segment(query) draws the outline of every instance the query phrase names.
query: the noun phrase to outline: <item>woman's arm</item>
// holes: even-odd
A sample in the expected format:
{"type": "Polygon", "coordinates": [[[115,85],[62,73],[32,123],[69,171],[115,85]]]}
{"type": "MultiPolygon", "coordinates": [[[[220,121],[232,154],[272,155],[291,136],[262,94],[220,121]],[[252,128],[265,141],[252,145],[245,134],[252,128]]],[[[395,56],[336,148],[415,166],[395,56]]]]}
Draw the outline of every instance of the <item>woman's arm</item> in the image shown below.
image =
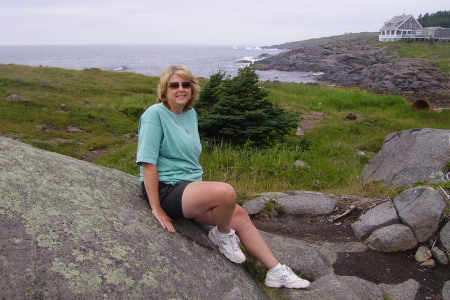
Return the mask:
{"type": "Polygon", "coordinates": [[[175,232],[175,228],[173,227],[172,220],[165,212],[162,208],[160,204],[158,182],[158,174],[156,166],[152,164],[148,163],[142,163],[144,174],[144,183],[152,211],[152,213],[158,221],[159,221],[163,228],[165,228],[170,232],[175,232]]]}

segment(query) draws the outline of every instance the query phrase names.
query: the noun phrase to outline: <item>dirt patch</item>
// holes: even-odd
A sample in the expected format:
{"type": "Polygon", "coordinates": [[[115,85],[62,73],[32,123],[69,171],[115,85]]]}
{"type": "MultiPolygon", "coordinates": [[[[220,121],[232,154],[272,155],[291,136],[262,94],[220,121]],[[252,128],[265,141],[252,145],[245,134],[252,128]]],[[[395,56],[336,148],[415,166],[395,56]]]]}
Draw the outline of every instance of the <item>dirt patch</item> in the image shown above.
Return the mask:
{"type": "Polygon", "coordinates": [[[82,156],[84,161],[91,162],[91,163],[95,161],[97,159],[104,155],[108,152],[108,149],[105,147],[100,149],[90,150],[89,152],[81,153],[82,156]]]}
{"type": "Polygon", "coordinates": [[[297,136],[303,136],[312,129],[315,125],[326,117],[325,115],[319,112],[312,111],[306,112],[307,111],[302,111],[302,112],[299,119],[299,126],[297,129],[297,136]]]}
{"type": "MultiPolygon", "coordinates": [[[[408,251],[395,253],[384,253],[370,250],[354,253],[339,253],[336,261],[333,266],[336,275],[347,276],[355,276],[377,284],[383,283],[388,284],[398,284],[413,278],[421,285],[416,299],[442,299],[441,293],[444,283],[450,279],[449,266],[438,265],[432,269],[421,268],[414,258],[416,249],[408,251]]],[[[316,216],[294,215],[281,214],[274,217],[263,217],[253,216],[252,220],[257,228],[263,231],[308,242],[313,244],[322,242],[345,243],[358,241],[351,228],[351,224],[356,221],[360,214],[370,206],[366,205],[363,209],[357,208],[349,215],[333,222],[334,218],[345,211],[344,206],[338,211],[332,215],[316,216]]]]}

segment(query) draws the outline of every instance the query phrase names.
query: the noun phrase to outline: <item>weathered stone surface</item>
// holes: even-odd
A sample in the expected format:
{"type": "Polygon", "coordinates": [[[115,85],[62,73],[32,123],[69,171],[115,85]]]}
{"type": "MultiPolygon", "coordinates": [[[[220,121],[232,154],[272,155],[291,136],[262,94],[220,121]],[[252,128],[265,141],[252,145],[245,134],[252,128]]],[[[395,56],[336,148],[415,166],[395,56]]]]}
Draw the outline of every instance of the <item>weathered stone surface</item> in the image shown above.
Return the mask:
{"type": "Polygon", "coordinates": [[[449,262],[448,258],[444,251],[437,247],[433,247],[431,250],[433,256],[439,264],[443,265],[447,265],[449,262]]]}
{"type": "Polygon", "coordinates": [[[450,252],[450,222],[447,222],[443,228],[441,229],[439,237],[440,240],[445,249],[450,252]]]}
{"type": "Polygon", "coordinates": [[[415,260],[420,263],[424,262],[431,258],[432,256],[432,254],[428,247],[424,246],[420,246],[417,250],[415,256],[415,260]]]}
{"type": "MultiPolygon", "coordinates": [[[[212,246],[204,247],[180,233],[171,234],[161,228],[148,209],[147,204],[141,196],[140,186],[137,178],[118,171],[98,166],[57,154],[40,150],[0,136],[0,270],[0,284],[1,296],[6,299],[102,299],[106,297],[113,299],[262,299],[267,297],[243,268],[228,261],[212,246]]],[[[207,236],[200,227],[192,223],[192,235],[207,236]]]]}
{"type": "Polygon", "coordinates": [[[4,99],[7,101],[15,101],[30,102],[30,100],[28,98],[14,94],[12,94],[8,96],[4,99]]]}
{"type": "Polygon", "coordinates": [[[450,130],[422,128],[408,130],[392,133],[385,138],[382,148],[365,166],[360,177],[361,182],[364,183],[383,180],[386,185],[393,185],[408,186],[420,181],[431,182],[441,181],[442,171],[450,155],[449,138],[450,134],[450,130]]]}
{"type": "Polygon", "coordinates": [[[355,235],[359,239],[364,239],[368,237],[373,231],[379,228],[397,223],[400,223],[400,219],[398,217],[397,212],[393,205],[392,201],[389,200],[373,208],[362,215],[360,217],[356,222],[351,225],[352,229],[355,235]]]}
{"type": "Polygon", "coordinates": [[[420,285],[418,282],[412,279],[410,279],[402,283],[396,285],[380,284],[379,285],[383,292],[384,299],[395,300],[407,300],[416,299],[416,295],[419,289],[420,285]]]}
{"type": "Polygon", "coordinates": [[[450,300],[450,281],[446,281],[443,287],[442,292],[442,296],[444,300],[450,300]]]}
{"type": "Polygon", "coordinates": [[[276,202],[279,198],[286,196],[286,194],[281,192],[275,192],[273,193],[262,193],[259,197],[245,201],[242,206],[247,212],[250,215],[258,214],[260,212],[266,207],[266,203],[272,201],[276,202]]]}
{"type": "Polygon", "coordinates": [[[434,260],[434,259],[430,259],[426,261],[421,263],[420,266],[425,268],[429,268],[430,269],[435,267],[436,265],[436,264],[434,260]]]}
{"type": "Polygon", "coordinates": [[[318,215],[331,213],[335,207],[339,197],[332,195],[326,195],[318,192],[298,191],[288,191],[290,192],[267,193],[261,194],[259,197],[245,201],[243,207],[250,215],[259,213],[263,209],[265,208],[267,202],[272,201],[277,203],[282,206],[284,214],[303,214],[318,215]]]}
{"type": "Polygon", "coordinates": [[[437,232],[439,223],[446,204],[444,199],[439,192],[428,186],[421,186],[406,190],[395,197],[393,201],[398,213],[399,217],[403,224],[404,224],[411,228],[415,236],[419,242],[425,242],[437,232]]]}
{"type": "Polygon", "coordinates": [[[403,251],[407,250],[412,249],[417,245],[417,241],[411,229],[403,224],[394,224],[392,225],[386,226],[376,230],[372,233],[366,241],[371,249],[384,252],[390,252],[403,251]]]}
{"type": "Polygon", "coordinates": [[[320,250],[320,249],[300,240],[289,238],[279,236],[263,232],[260,232],[274,254],[280,262],[289,266],[294,270],[295,270],[303,277],[311,281],[325,275],[333,273],[332,265],[333,261],[329,258],[329,254],[320,250]]]}
{"type": "Polygon", "coordinates": [[[328,300],[358,300],[362,299],[375,300],[383,300],[383,293],[381,288],[375,284],[359,278],[351,276],[339,276],[332,274],[321,277],[313,283],[307,290],[291,290],[285,289],[280,291],[281,296],[286,299],[292,299],[309,300],[313,299],[328,300]]]}
{"type": "Polygon", "coordinates": [[[306,214],[315,215],[328,214],[332,212],[336,205],[338,197],[333,195],[326,195],[321,193],[304,191],[293,191],[295,192],[290,192],[287,196],[279,198],[277,201],[283,208],[283,212],[290,214],[306,214]]]}

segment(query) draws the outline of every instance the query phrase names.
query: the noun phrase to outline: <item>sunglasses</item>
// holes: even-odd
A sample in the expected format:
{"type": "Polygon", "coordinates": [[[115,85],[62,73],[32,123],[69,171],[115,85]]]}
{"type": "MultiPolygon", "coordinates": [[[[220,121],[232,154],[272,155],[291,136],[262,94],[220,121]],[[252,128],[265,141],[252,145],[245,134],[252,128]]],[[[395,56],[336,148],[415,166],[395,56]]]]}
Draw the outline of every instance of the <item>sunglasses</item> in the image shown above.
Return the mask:
{"type": "MultiPolygon", "coordinates": [[[[169,88],[178,89],[180,85],[180,82],[169,82],[168,85],[169,88]]],[[[184,82],[181,82],[181,86],[186,89],[186,88],[190,88],[192,85],[192,83],[188,81],[184,82]]]]}

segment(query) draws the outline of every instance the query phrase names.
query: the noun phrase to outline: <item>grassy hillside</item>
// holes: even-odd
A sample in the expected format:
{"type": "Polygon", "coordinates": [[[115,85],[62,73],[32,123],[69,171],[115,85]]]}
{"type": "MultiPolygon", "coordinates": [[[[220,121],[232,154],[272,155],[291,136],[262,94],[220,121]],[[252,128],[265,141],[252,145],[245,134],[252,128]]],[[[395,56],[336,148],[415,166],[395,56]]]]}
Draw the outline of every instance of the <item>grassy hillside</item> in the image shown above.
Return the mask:
{"type": "Polygon", "coordinates": [[[431,43],[426,41],[424,42],[414,42],[400,41],[398,42],[381,42],[377,45],[382,46],[388,46],[388,49],[398,52],[401,57],[410,58],[416,58],[430,60],[437,69],[448,74],[450,71],[450,43],[431,43]]]}
{"type": "Polygon", "coordinates": [[[318,38],[311,39],[299,41],[289,42],[277,45],[268,46],[262,48],[273,48],[289,50],[299,49],[299,48],[315,46],[341,40],[350,40],[363,38],[376,37],[378,36],[378,32],[361,32],[359,33],[350,33],[334,36],[318,38]]]}
{"type": "MultiPolygon", "coordinates": [[[[378,151],[385,136],[396,131],[420,127],[450,129],[450,111],[436,112],[432,111],[414,112],[401,96],[377,95],[355,89],[351,90],[298,84],[280,84],[262,83],[263,87],[269,89],[271,101],[300,114],[311,110],[324,113],[327,117],[303,138],[296,137],[294,131],[288,141],[270,148],[254,149],[247,147],[235,148],[227,145],[211,146],[204,143],[201,161],[205,171],[204,179],[227,181],[236,187],[241,199],[261,192],[288,190],[308,190],[339,194],[369,196],[393,193],[381,184],[361,185],[357,179],[365,163],[378,151]],[[344,121],[344,116],[350,112],[359,116],[355,121],[344,121]],[[293,164],[297,160],[304,160],[309,167],[301,168],[293,164]],[[360,158],[356,155],[358,151],[364,151],[367,155],[360,158]]],[[[108,72],[95,69],[76,71],[54,68],[11,65],[0,65],[0,134],[32,145],[36,147],[82,159],[137,175],[139,170],[135,165],[137,139],[136,134],[139,113],[155,102],[158,78],[129,73],[108,72]],[[27,100],[6,100],[13,93],[27,100]]]]}

